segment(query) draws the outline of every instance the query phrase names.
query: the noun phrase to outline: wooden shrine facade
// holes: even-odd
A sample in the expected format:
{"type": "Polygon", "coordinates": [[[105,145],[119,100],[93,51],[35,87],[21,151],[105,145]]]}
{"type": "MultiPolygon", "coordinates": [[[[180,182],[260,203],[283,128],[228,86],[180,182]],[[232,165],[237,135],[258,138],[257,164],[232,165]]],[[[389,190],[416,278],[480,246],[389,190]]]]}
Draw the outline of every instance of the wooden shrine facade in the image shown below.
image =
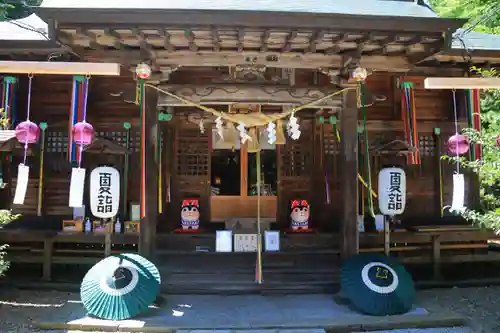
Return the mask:
{"type": "MultiPolygon", "coordinates": [[[[443,145],[433,137],[434,128],[440,128],[443,138],[454,133],[452,100],[450,91],[427,91],[422,87],[425,76],[464,76],[464,70],[453,65],[445,68],[416,65],[449,47],[451,35],[465,21],[435,18],[353,16],[336,14],[287,13],[186,10],[107,10],[42,8],[39,15],[49,23],[51,36],[85,61],[100,62],[117,62],[123,65],[122,77],[112,78],[91,78],[88,118],[99,135],[123,145],[124,139],[123,122],[130,122],[132,126],[128,200],[139,202],[139,157],[140,125],[133,71],[138,63],[148,63],[154,71],[148,83],[184,99],[223,111],[241,113],[252,105],[260,105],[260,112],[273,114],[314,101],[352,85],[348,77],[357,66],[368,69],[366,100],[373,176],[386,164],[405,165],[405,158],[397,155],[383,155],[376,147],[405,137],[401,119],[400,82],[414,82],[420,146],[422,150],[422,164],[408,168],[408,208],[403,219],[440,217],[440,207],[436,203],[440,190],[434,171],[443,145]]],[[[276,178],[275,194],[262,197],[262,215],[283,228],[288,225],[288,207],[290,199],[303,198],[311,203],[313,226],[319,230],[338,232],[343,235],[342,253],[346,255],[358,252],[357,218],[366,203],[366,190],[358,181],[358,129],[361,124],[355,90],[349,90],[297,112],[302,132],[301,138],[269,150],[276,178]],[[337,119],[341,140],[336,135],[328,120],[332,115],[337,119]]],[[[237,150],[239,187],[234,195],[214,196],[212,170],[216,144],[212,131],[216,118],[179,99],[147,87],[146,134],[146,176],[145,191],[149,198],[160,198],[147,201],[145,217],[141,225],[141,241],[152,253],[154,233],[175,229],[179,226],[181,200],[186,197],[200,197],[202,226],[232,217],[255,218],[256,200],[250,193],[252,183],[250,173],[252,155],[244,144],[237,150]],[[160,159],[157,155],[157,141],[164,148],[160,159]]],[[[71,215],[67,205],[68,165],[64,163],[71,88],[71,77],[38,76],[34,78],[33,103],[37,108],[33,120],[48,122],[48,160],[46,192],[45,215],[71,215]]],[[[84,165],[112,164],[121,167],[123,156],[84,155],[84,165]]],[[[445,180],[444,195],[446,202],[451,200],[451,174],[445,180]]],[[[15,208],[27,215],[34,211],[28,205],[15,208]]],[[[22,83],[18,94],[25,97],[26,89],[22,83]]]]}

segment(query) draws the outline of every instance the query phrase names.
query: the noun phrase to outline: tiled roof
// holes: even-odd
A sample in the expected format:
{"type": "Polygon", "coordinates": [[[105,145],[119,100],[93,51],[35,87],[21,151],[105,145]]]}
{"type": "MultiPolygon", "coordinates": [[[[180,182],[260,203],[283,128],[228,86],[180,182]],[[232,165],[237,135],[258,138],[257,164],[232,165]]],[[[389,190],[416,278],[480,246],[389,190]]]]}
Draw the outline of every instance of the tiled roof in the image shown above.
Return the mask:
{"type": "Polygon", "coordinates": [[[47,34],[47,24],[34,14],[26,18],[18,20],[14,20],[10,22],[0,22],[0,40],[18,40],[29,41],[31,40],[36,41],[47,40],[42,34],[47,34]],[[37,30],[40,32],[32,31],[32,30],[37,30]]]}
{"type": "Polygon", "coordinates": [[[472,31],[464,34],[464,29],[458,29],[454,35],[454,39],[452,45],[452,49],[466,49],[470,51],[479,50],[500,51],[500,36],[472,31]]]}
{"type": "Polygon", "coordinates": [[[45,0],[41,7],[62,8],[96,8],[135,9],[194,9],[217,10],[268,11],[315,13],[328,13],[360,15],[395,16],[424,17],[437,17],[437,14],[433,12],[430,8],[417,4],[417,1],[377,0],[216,0],[150,0],[146,1],[126,0],[45,0]]]}

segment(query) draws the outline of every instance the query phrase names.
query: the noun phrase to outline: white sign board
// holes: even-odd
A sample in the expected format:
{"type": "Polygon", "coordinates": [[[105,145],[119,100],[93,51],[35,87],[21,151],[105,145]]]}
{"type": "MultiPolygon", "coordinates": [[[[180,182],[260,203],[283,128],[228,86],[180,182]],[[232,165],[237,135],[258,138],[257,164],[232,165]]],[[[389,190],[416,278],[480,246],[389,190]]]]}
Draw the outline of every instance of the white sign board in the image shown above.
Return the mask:
{"type": "Polygon", "coordinates": [[[233,248],[233,242],[232,231],[230,230],[217,230],[216,233],[216,252],[232,252],[233,248]]]}
{"type": "Polygon", "coordinates": [[[120,175],[117,169],[110,167],[97,167],[91,172],[90,179],[90,192],[89,190],[91,211],[94,216],[98,218],[111,218],[117,215],[120,201],[120,175]]]}
{"type": "Polygon", "coordinates": [[[234,237],[234,252],[257,252],[258,243],[257,242],[257,234],[235,234],[234,237]]]}
{"type": "Polygon", "coordinates": [[[265,245],[265,251],[268,252],[276,252],[280,250],[280,232],[278,231],[264,231],[265,245]]]}
{"type": "Polygon", "coordinates": [[[399,215],[404,212],[406,201],[406,175],[404,170],[400,168],[384,168],[379,172],[378,183],[378,199],[380,212],[385,215],[392,216],[399,215]]]}

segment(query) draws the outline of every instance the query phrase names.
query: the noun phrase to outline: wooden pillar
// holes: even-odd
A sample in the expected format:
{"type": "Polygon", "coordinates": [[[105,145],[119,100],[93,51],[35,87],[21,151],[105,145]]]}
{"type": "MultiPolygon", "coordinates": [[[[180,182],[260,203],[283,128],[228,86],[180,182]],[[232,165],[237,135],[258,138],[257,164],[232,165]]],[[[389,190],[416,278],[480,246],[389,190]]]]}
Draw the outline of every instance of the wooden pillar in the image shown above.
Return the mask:
{"type": "Polygon", "coordinates": [[[343,107],[340,113],[340,125],[342,169],[341,185],[342,193],[342,216],[340,232],[341,242],[341,254],[342,258],[347,258],[352,255],[357,254],[359,249],[359,235],[357,221],[357,217],[359,213],[358,172],[358,135],[357,131],[358,121],[358,114],[356,90],[352,89],[345,92],[343,96],[343,107]]]}
{"type": "Polygon", "coordinates": [[[145,206],[141,209],[140,235],[139,244],[139,254],[147,258],[152,258],[154,254],[156,246],[156,234],[158,215],[158,162],[156,158],[156,149],[158,130],[158,122],[157,105],[158,95],[157,91],[150,87],[142,87],[143,91],[142,95],[144,99],[141,102],[144,107],[143,113],[141,117],[141,171],[141,205],[145,206]]]}

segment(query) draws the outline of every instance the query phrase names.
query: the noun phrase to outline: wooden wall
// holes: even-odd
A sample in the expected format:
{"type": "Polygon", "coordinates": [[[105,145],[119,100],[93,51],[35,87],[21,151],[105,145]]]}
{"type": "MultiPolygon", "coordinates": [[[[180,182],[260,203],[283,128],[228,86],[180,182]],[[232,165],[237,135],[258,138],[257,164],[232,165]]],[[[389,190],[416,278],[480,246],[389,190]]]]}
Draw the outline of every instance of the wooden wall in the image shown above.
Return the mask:
{"type": "MultiPolygon", "coordinates": [[[[294,197],[303,196],[311,201],[314,223],[318,228],[335,229],[340,211],[340,199],[342,195],[338,144],[331,125],[319,124],[317,120],[312,119],[302,122],[302,138],[296,142],[289,141],[286,146],[279,146],[278,157],[279,181],[278,220],[286,224],[288,200],[294,197]],[[329,187],[330,203],[325,202],[329,187]]],[[[45,121],[49,124],[45,173],[45,214],[70,215],[71,211],[67,205],[69,186],[68,180],[70,169],[66,156],[68,121],[72,86],[71,77],[40,76],[34,78],[32,101],[32,119],[37,122],[45,121]]],[[[169,124],[162,124],[163,145],[166,152],[163,161],[164,168],[168,168],[172,180],[171,193],[172,202],[166,207],[169,225],[175,225],[178,220],[178,205],[183,195],[200,195],[202,207],[208,207],[210,164],[209,154],[210,138],[206,135],[202,135],[196,127],[188,128],[180,127],[178,120],[174,118],[169,124]]],[[[132,122],[131,138],[132,153],[129,176],[129,201],[138,202],[139,196],[138,170],[139,130],[139,108],[134,103],[134,82],[130,76],[112,78],[91,78],[88,113],[88,121],[93,124],[98,134],[124,144],[125,132],[123,122],[132,122]]],[[[366,86],[372,94],[385,96],[386,100],[368,108],[368,122],[383,121],[389,125],[385,131],[369,131],[370,142],[382,136],[387,140],[404,137],[400,111],[400,93],[397,81],[410,81],[415,83],[417,116],[418,121],[435,122],[437,128],[441,122],[449,122],[452,118],[451,92],[423,89],[423,77],[399,77],[384,73],[373,73],[366,82],[366,86]]],[[[436,159],[431,127],[427,126],[425,131],[419,131],[420,141],[427,148],[422,155],[422,164],[418,166],[407,166],[403,157],[371,157],[373,185],[376,189],[376,174],[383,165],[403,165],[408,171],[408,207],[405,218],[440,215],[436,208],[436,159]]],[[[196,68],[190,74],[188,68],[173,74],[172,83],[189,84],[209,82],[214,74],[214,70],[196,68]]],[[[328,77],[304,70],[296,70],[296,86],[305,86],[313,84],[328,85],[328,77]]],[[[84,166],[91,168],[100,164],[109,163],[122,167],[123,157],[85,154],[83,160],[84,166]]],[[[452,166],[445,165],[444,181],[445,203],[451,203],[451,192],[452,166]]],[[[27,85],[24,77],[19,90],[18,118],[22,119],[25,113],[27,85]]],[[[17,211],[34,214],[36,210],[36,199],[30,197],[37,191],[29,190],[27,201],[29,205],[14,207],[17,211]]],[[[39,169],[36,155],[28,160],[33,170],[39,169]]],[[[452,133],[442,132],[442,137],[445,141],[452,133]]],[[[37,170],[30,175],[37,180],[37,170]]],[[[177,107],[175,112],[188,110],[177,107]]]]}

